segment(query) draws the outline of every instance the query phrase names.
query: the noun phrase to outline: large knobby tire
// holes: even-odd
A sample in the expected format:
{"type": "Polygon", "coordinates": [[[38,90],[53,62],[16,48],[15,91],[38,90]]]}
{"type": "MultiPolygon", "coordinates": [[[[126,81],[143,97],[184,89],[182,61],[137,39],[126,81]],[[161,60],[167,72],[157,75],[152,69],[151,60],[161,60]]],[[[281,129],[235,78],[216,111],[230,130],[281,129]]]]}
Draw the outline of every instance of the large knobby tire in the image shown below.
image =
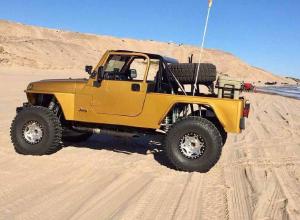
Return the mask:
{"type": "Polygon", "coordinates": [[[222,138],[222,145],[223,147],[226,143],[227,139],[227,133],[224,128],[221,124],[217,118],[213,117],[208,117],[207,119],[213,123],[219,131],[222,138]]]}
{"type": "Polygon", "coordinates": [[[69,128],[63,128],[62,136],[62,140],[66,142],[71,142],[75,143],[79,142],[83,142],[89,139],[93,134],[91,133],[86,132],[86,133],[76,131],[69,128]]]}
{"type": "Polygon", "coordinates": [[[191,172],[195,171],[202,172],[206,172],[210,170],[217,162],[221,156],[222,148],[222,138],[218,130],[213,123],[204,118],[191,116],[178,121],[171,128],[167,134],[165,142],[166,152],[167,157],[170,161],[178,170],[191,172]],[[190,145],[193,150],[199,149],[198,146],[202,146],[201,147],[198,153],[192,155],[187,152],[186,147],[189,143],[187,140],[191,139],[190,141],[190,145]]]}
{"type": "MultiPolygon", "coordinates": [[[[179,81],[183,84],[194,84],[195,82],[196,77],[198,68],[198,63],[179,63],[177,64],[171,64],[170,63],[169,68],[179,81]]],[[[199,68],[199,73],[198,78],[196,83],[199,84],[209,84],[215,81],[217,73],[215,65],[208,63],[201,63],[200,67],[199,68]]]]}
{"type": "MultiPolygon", "coordinates": [[[[227,138],[228,137],[227,133],[222,125],[216,117],[204,117],[208,120],[214,124],[219,131],[222,138],[222,146],[224,146],[226,144],[227,138]]],[[[200,114],[198,109],[197,111],[196,111],[192,114],[190,115],[195,116],[199,116],[200,114]]]]}
{"type": "Polygon", "coordinates": [[[17,153],[28,155],[41,155],[50,154],[55,152],[61,148],[62,129],[61,124],[58,118],[52,111],[47,108],[39,106],[30,106],[22,109],[16,116],[12,123],[10,131],[11,139],[15,149],[17,153]]]}

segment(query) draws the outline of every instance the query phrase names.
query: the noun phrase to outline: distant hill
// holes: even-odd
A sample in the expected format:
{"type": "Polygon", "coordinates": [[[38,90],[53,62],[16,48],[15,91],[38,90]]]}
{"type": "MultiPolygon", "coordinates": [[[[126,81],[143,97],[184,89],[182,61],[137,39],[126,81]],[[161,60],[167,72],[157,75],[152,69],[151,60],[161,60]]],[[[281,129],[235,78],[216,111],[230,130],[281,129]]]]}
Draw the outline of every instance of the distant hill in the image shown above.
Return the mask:
{"type": "MultiPolygon", "coordinates": [[[[81,70],[87,64],[95,65],[102,54],[108,49],[122,49],[146,52],[157,53],[176,58],[182,62],[187,62],[188,56],[194,53],[194,61],[198,61],[199,48],[187,45],[180,45],[172,43],[159,42],[150,40],[145,40],[123,39],[114,37],[79,33],[32,26],[1,20],[0,21],[0,66],[11,67],[28,67],[40,69],[55,70],[81,70]]],[[[271,73],[262,69],[251,66],[241,60],[230,53],[214,49],[205,49],[202,62],[209,62],[214,63],[217,67],[218,72],[234,77],[252,81],[267,81],[292,82],[292,80],[274,75],[271,73]]]]}
{"type": "Polygon", "coordinates": [[[292,77],[287,77],[285,78],[293,80],[297,83],[300,83],[300,79],[292,77]]]}

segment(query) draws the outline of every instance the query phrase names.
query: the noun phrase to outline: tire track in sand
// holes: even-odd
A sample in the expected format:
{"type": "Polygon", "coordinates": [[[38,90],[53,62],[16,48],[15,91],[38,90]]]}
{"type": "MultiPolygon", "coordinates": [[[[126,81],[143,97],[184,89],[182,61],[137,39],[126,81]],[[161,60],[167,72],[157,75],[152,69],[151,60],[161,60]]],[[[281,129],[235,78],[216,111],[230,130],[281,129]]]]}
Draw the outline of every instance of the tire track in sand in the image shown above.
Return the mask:
{"type": "Polygon", "coordinates": [[[145,190],[140,197],[137,197],[132,204],[128,205],[126,209],[114,216],[117,219],[174,219],[228,219],[228,214],[226,196],[226,187],[224,183],[223,169],[219,165],[206,174],[196,173],[187,173],[171,171],[173,175],[161,176],[157,176],[145,190]]]}
{"type": "Polygon", "coordinates": [[[225,168],[225,179],[228,186],[230,187],[227,193],[229,214],[230,219],[262,219],[266,218],[275,219],[299,219],[299,209],[296,205],[300,204],[299,198],[300,192],[299,193],[300,186],[298,182],[288,174],[286,167],[286,163],[278,163],[275,161],[270,161],[271,155],[264,152],[269,148],[258,148],[250,150],[252,148],[241,148],[239,149],[231,149],[230,157],[233,162],[232,164],[227,164],[225,168]],[[247,164],[242,163],[243,159],[240,157],[243,157],[251,162],[247,164]],[[270,166],[271,162],[277,165],[275,166],[270,166]],[[260,164],[256,162],[255,159],[260,160],[260,164]],[[240,161],[240,166],[235,162],[240,161]],[[246,153],[234,153],[238,151],[246,153]],[[266,159],[265,163],[261,160],[266,159]]]}
{"type": "Polygon", "coordinates": [[[107,219],[112,218],[115,214],[119,212],[122,207],[128,202],[136,196],[138,196],[140,193],[152,180],[151,176],[147,175],[135,175],[128,173],[122,175],[110,184],[105,187],[105,189],[89,198],[69,219],[107,219]]]}
{"type": "MultiPolygon", "coordinates": [[[[151,183],[147,187],[143,192],[141,196],[133,203],[128,206],[127,209],[122,212],[118,213],[115,217],[119,219],[171,219],[174,212],[184,190],[186,186],[189,174],[181,173],[178,175],[170,175],[159,177],[155,177],[151,183]]],[[[173,173],[175,171],[170,171],[173,173]]]]}

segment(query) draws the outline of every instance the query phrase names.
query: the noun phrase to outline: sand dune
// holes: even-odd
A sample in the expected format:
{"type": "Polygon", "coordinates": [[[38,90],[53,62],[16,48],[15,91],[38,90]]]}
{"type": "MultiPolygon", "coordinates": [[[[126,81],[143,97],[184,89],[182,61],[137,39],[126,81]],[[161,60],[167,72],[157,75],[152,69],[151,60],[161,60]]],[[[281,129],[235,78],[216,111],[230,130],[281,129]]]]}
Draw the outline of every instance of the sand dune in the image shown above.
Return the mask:
{"type": "MultiPolygon", "coordinates": [[[[194,61],[198,61],[199,49],[188,45],[179,45],[172,43],[165,43],[148,40],[142,40],[124,39],[107,36],[101,36],[64,31],[31,26],[0,20],[0,66],[13,67],[27,67],[39,69],[54,70],[78,70],[82,71],[85,65],[90,64],[95,65],[103,53],[108,49],[119,49],[141,51],[160,54],[177,58],[182,62],[187,62],[188,58],[191,54],[195,54],[194,61]]],[[[263,81],[294,82],[293,80],[283,78],[261,69],[249,65],[233,55],[229,53],[213,49],[206,49],[203,56],[203,62],[212,62],[217,66],[218,72],[231,76],[254,82],[263,81]]]]}

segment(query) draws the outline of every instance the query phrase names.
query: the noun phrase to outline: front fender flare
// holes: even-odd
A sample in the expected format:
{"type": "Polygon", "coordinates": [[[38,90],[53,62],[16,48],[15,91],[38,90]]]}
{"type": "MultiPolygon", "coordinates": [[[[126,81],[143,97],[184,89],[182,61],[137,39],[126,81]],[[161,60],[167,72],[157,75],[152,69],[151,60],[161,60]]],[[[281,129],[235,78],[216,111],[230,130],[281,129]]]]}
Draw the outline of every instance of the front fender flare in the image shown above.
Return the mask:
{"type": "Polygon", "coordinates": [[[61,107],[66,120],[74,120],[75,110],[75,94],[71,93],[51,93],[33,92],[27,92],[27,98],[30,103],[34,105],[35,104],[36,104],[37,99],[37,95],[43,94],[44,95],[50,95],[55,97],[61,107]]]}

